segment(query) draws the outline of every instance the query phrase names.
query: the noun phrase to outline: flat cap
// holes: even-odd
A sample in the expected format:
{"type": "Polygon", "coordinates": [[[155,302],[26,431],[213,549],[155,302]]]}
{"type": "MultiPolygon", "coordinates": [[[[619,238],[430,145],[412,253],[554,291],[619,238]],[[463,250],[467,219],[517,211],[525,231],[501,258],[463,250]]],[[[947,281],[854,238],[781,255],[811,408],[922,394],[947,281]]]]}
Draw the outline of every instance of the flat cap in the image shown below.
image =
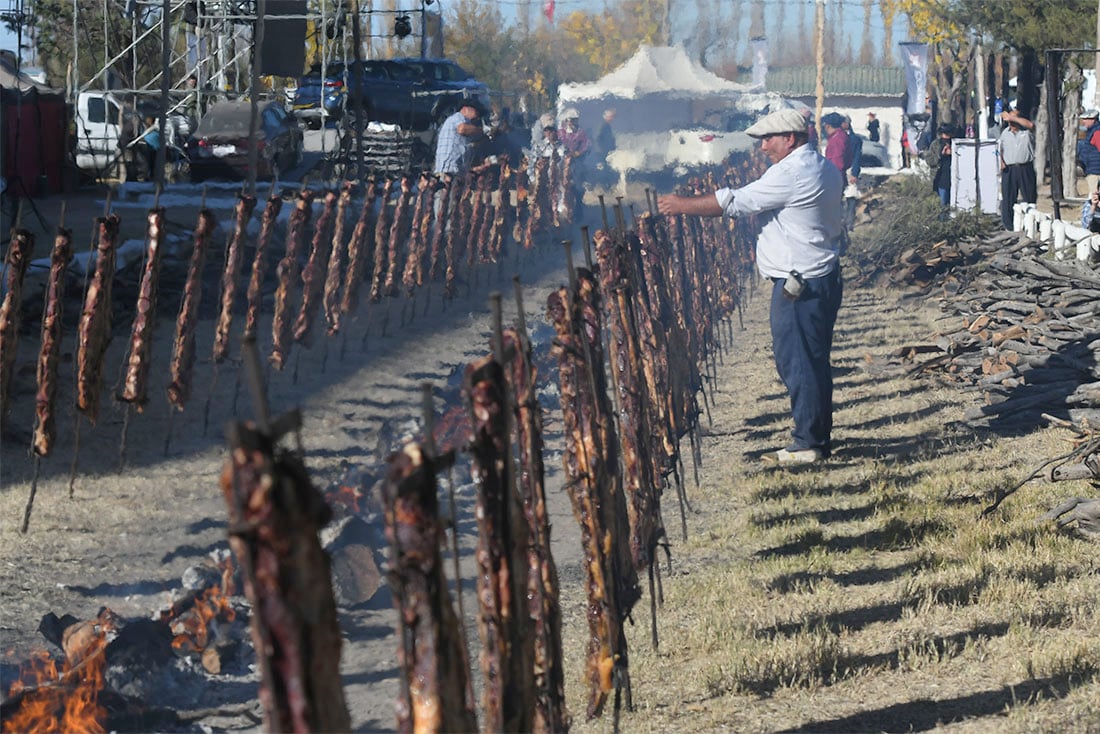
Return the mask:
{"type": "Polygon", "coordinates": [[[759,138],[772,134],[795,133],[805,133],[807,129],[806,121],[802,114],[796,110],[790,109],[783,109],[767,115],[757,121],[745,131],[748,136],[759,138]]]}
{"type": "Polygon", "coordinates": [[[1095,119],[1100,118],[1100,110],[1094,109],[1088,109],[1081,113],[1080,117],[1083,119],[1095,119]]]}

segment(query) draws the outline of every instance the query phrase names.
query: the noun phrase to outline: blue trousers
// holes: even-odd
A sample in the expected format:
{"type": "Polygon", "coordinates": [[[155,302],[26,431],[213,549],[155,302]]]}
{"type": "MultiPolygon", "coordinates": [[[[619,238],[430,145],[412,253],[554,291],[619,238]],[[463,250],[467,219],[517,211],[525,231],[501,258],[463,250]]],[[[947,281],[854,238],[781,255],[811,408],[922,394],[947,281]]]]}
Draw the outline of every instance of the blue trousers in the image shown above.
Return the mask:
{"type": "Polygon", "coordinates": [[[827,456],[831,453],[832,403],[833,385],[830,358],[835,320],[841,304],[843,287],[838,264],[832,273],[818,278],[806,278],[803,291],[798,301],[790,301],[783,293],[784,278],[774,278],[770,317],[774,355],[778,372],[789,393],[794,424],[789,450],[818,448],[827,456]]]}

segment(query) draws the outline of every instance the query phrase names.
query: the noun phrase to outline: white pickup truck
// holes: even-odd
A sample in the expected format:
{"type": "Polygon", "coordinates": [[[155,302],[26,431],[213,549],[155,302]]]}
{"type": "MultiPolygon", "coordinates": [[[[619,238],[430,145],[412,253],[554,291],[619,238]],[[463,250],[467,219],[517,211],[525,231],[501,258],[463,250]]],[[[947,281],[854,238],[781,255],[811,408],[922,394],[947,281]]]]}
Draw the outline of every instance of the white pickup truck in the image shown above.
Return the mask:
{"type": "Polygon", "coordinates": [[[136,114],[111,92],[89,91],[79,93],[75,113],[75,152],[76,164],[79,169],[99,176],[118,175],[124,171],[123,130],[131,137],[133,130],[138,128],[136,114]]]}

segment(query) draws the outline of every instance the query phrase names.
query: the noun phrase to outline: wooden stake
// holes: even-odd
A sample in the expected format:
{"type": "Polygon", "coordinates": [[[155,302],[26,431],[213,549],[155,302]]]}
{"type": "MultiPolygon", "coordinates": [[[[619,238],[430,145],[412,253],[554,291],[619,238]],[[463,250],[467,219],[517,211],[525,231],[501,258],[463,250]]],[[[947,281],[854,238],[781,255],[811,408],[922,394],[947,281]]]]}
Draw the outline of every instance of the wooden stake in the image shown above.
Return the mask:
{"type": "Polygon", "coordinates": [[[70,470],[69,484],[68,487],[70,500],[74,499],[74,494],[75,480],[78,467],[78,458],[80,442],[82,418],[82,415],[78,410],[75,416],[74,441],[74,446],[70,470]]]}
{"type": "Polygon", "coordinates": [[[34,457],[32,483],[21,526],[21,533],[26,534],[28,529],[39,478],[41,458],[37,453],[34,457]]]}
{"type": "Polygon", "coordinates": [[[217,386],[220,369],[220,365],[216,362],[214,362],[210,388],[208,392],[203,411],[203,437],[207,436],[208,430],[211,401],[217,386]]]}
{"type": "Polygon", "coordinates": [[[128,430],[133,407],[131,403],[125,403],[123,422],[120,440],[119,453],[119,458],[117,472],[122,473],[125,467],[126,460],[127,446],[128,430]]]}
{"type": "Polygon", "coordinates": [[[167,428],[165,438],[163,445],[163,456],[168,457],[170,453],[170,446],[173,435],[175,408],[169,403],[168,409],[167,428]]]}

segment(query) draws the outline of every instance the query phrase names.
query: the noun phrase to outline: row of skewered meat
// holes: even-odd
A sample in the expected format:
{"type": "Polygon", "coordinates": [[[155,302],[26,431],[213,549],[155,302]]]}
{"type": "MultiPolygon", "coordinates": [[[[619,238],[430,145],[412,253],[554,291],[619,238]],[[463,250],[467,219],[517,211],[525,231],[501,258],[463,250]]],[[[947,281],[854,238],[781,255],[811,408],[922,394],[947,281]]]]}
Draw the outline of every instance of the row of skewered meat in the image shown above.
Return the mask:
{"type": "MultiPolygon", "coordinates": [[[[358,215],[352,225],[353,183],[325,193],[314,223],[314,191],[299,191],[288,220],[284,251],[276,267],[270,362],[282,370],[295,343],[310,347],[323,316],[326,334],[334,336],[359,304],[361,288],[367,288],[372,303],[403,290],[410,296],[432,279],[444,278],[446,294],[453,297],[461,264],[495,262],[505,253],[510,234],[513,244],[531,248],[544,229],[526,226],[531,218],[527,201],[546,197],[538,178],[528,192],[526,173],[505,167],[499,172],[471,173],[445,181],[427,175],[366,182],[358,215]]],[[[258,200],[243,193],[238,199],[225,248],[211,361],[220,365],[230,358],[235,315],[244,299],[244,336],[257,338],[267,273],[283,199],[273,194],[264,205],[247,281],[244,277],[251,238],[247,230],[258,200]]],[[[76,409],[94,425],[99,415],[106,352],[112,333],[113,290],[121,220],[115,213],[96,220],[95,267],[87,282],[77,332],[76,409]]],[[[165,256],[165,210],[157,207],[147,213],[144,255],[129,343],[117,399],[141,411],[147,402],[162,263],[165,256]]],[[[72,231],[58,229],[46,289],[37,385],[34,449],[38,456],[49,456],[55,441],[57,377],[61,341],[66,271],[73,254],[72,231]]],[[[176,324],[167,395],[174,409],[183,411],[192,394],[197,350],[196,340],[206,259],[215,245],[217,224],[214,213],[205,207],[198,213],[176,324]]],[[[0,412],[6,420],[11,409],[10,386],[15,371],[24,277],[36,244],[33,233],[16,229],[5,257],[5,292],[0,308],[0,412]]]]}
{"type": "MultiPolygon", "coordinates": [[[[702,389],[707,361],[718,348],[719,322],[732,317],[753,260],[748,238],[729,221],[708,227],[698,220],[644,214],[629,229],[623,225],[595,233],[596,267],[570,269],[570,283],[549,295],[548,318],[556,332],[551,352],[557,362],[564,433],[564,483],[580,527],[586,590],[588,719],[601,715],[612,693],[631,696],[624,625],[641,595],[637,572],[653,568],[657,547],[666,538],[659,507],[662,490],[678,463],[680,438],[695,429],[700,411],[694,395],[702,389]]],[[[566,731],[570,721],[562,694],[559,590],[546,521],[541,410],[534,392],[534,367],[524,329],[501,330],[499,350],[468,365],[462,387],[471,413],[468,450],[477,487],[477,592],[483,690],[480,706],[482,731],[566,731]]],[[[444,531],[437,508],[436,472],[446,462],[433,455],[429,445],[413,442],[392,458],[386,492],[401,645],[399,657],[403,685],[398,704],[398,729],[404,731],[467,730],[476,725],[460,624],[453,609],[439,550],[444,531]]]]}

